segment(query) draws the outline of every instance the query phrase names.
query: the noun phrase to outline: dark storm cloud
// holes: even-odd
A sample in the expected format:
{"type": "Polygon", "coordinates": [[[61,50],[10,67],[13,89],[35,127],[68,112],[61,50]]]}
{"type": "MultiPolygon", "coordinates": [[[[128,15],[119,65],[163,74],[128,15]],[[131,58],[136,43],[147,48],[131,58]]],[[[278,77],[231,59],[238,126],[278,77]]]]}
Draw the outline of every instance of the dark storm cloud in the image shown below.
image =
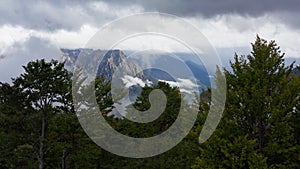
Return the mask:
{"type": "Polygon", "coordinates": [[[136,5],[142,7],[146,11],[155,11],[167,13],[185,17],[200,15],[206,17],[212,17],[221,14],[228,14],[249,15],[255,17],[268,13],[279,13],[278,16],[283,21],[295,26],[299,26],[300,20],[294,15],[299,13],[300,0],[284,0],[286,1],[258,0],[247,1],[239,0],[191,0],[187,1],[183,0],[126,0],[99,1],[79,0],[72,1],[70,0],[61,0],[43,1],[29,0],[25,1],[21,0],[2,0],[0,3],[0,25],[6,24],[15,25],[20,25],[27,28],[34,29],[51,31],[59,29],[64,29],[71,30],[77,29],[84,24],[92,24],[98,26],[117,17],[113,13],[120,9],[123,9],[131,5],[136,5]],[[91,8],[92,2],[103,2],[108,5],[108,11],[102,13],[91,8]],[[284,15],[279,15],[284,12],[284,15]]]}
{"type": "Polygon", "coordinates": [[[93,10],[91,7],[90,1],[71,1],[63,0],[43,1],[29,0],[25,1],[21,0],[2,0],[0,3],[0,25],[8,24],[13,25],[20,25],[23,27],[31,29],[53,31],[59,29],[63,29],[72,30],[80,28],[84,24],[101,24],[101,21],[105,19],[110,19],[111,16],[105,15],[99,12],[93,10]]]}
{"type": "Polygon", "coordinates": [[[186,0],[188,1],[182,0],[163,0],[165,1],[159,0],[136,0],[132,1],[128,0],[122,1],[113,0],[109,2],[117,4],[123,3],[124,5],[127,4],[136,3],[141,5],[147,10],[156,10],[160,12],[164,12],[182,16],[193,16],[198,14],[206,16],[212,16],[220,14],[233,13],[244,15],[252,15],[254,16],[261,15],[267,12],[282,11],[300,11],[300,0],[286,0],[282,1],[264,0],[253,0],[249,1],[237,0],[186,0]]]}
{"type": "Polygon", "coordinates": [[[293,28],[300,29],[300,17],[296,17],[300,15],[300,0],[282,0],[277,1],[271,0],[132,0],[134,1],[128,0],[119,1],[117,0],[113,0],[109,2],[111,3],[120,5],[121,4],[125,6],[131,4],[138,4],[145,8],[145,11],[155,11],[167,13],[183,17],[188,17],[201,16],[209,18],[219,15],[226,14],[234,14],[243,16],[258,17],[266,14],[270,15],[274,17],[278,23],[284,23],[293,28]]]}
{"type": "Polygon", "coordinates": [[[140,5],[145,8],[145,11],[155,11],[173,14],[184,17],[191,17],[200,15],[208,18],[213,17],[217,15],[228,14],[234,14],[238,15],[254,17],[258,17],[267,14],[271,15],[278,19],[278,22],[284,23],[293,28],[300,29],[300,17],[294,17],[296,16],[300,16],[300,0],[286,0],[282,1],[266,0],[216,0],[163,0],[136,0],[132,1],[130,0],[120,1],[116,0],[112,0],[111,3],[118,4],[122,3],[124,5],[135,3],[140,5]]]}

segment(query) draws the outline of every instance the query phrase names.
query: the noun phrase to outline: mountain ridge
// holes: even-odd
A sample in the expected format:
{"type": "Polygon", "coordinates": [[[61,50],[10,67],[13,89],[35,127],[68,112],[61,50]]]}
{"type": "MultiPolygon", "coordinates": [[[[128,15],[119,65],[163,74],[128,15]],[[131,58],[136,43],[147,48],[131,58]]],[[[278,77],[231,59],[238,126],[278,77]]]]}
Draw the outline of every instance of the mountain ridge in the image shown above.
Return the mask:
{"type": "MultiPolygon", "coordinates": [[[[121,70],[124,75],[129,75],[133,77],[137,77],[145,81],[149,80],[156,84],[158,80],[167,81],[171,81],[175,82],[177,80],[166,72],[162,70],[154,68],[144,70],[138,65],[142,65],[141,61],[131,57],[127,57],[123,51],[118,49],[110,50],[104,50],[96,49],[98,50],[84,48],[72,49],[68,49],[64,48],[61,49],[63,57],[66,62],[66,66],[72,69],[73,65],[74,66],[79,55],[83,55],[79,58],[89,58],[93,59],[93,57],[99,58],[99,56],[103,55],[103,58],[101,62],[98,67],[97,74],[98,76],[102,76],[106,79],[111,80],[113,75],[117,70],[121,70]]],[[[170,64],[175,63],[175,67],[170,68],[179,72],[182,70],[177,67],[184,64],[192,73],[192,75],[196,78],[197,82],[202,88],[206,88],[210,86],[210,82],[208,74],[204,66],[196,63],[191,60],[178,61],[183,63],[176,65],[176,59],[169,59],[163,55],[162,55],[157,57],[155,64],[160,64],[160,66],[170,66],[170,64]]],[[[194,78],[192,77],[183,77],[186,78],[194,78]]],[[[183,78],[179,76],[178,78],[183,78]]]]}

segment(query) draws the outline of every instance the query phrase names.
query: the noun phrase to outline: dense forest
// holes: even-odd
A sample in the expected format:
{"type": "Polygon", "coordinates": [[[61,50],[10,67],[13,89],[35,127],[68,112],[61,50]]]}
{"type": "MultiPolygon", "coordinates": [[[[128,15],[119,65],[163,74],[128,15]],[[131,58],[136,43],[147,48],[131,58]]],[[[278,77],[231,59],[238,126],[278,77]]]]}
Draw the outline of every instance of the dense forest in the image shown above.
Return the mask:
{"type": "MultiPolygon", "coordinates": [[[[210,101],[210,88],[202,93],[206,95],[201,97],[194,103],[200,105],[197,120],[187,137],[172,149],[164,153],[153,157],[140,159],[121,157],[104,150],[92,141],[86,134],[79,123],[73,106],[72,93],[72,74],[64,68],[64,64],[54,60],[50,62],[43,60],[30,61],[24,68],[24,73],[13,79],[11,83],[0,83],[0,169],[47,168],[75,169],[80,168],[154,168],[194,168],[238,168],[249,169],[286,168],[295,169],[300,168],[300,76],[294,73],[296,69],[294,64],[286,65],[284,59],[284,55],[275,41],[267,41],[258,37],[252,45],[252,52],[246,56],[235,56],[231,63],[232,72],[220,67],[219,71],[223,71],[226,78],[227,92],[225,109],[220,123],[214,133],[206,142],[199,144],[198,138],[209,111],[210,101]]],[[[110,82],[98,76],[95,81],[96,97],[102,114],[113,128],[123,134],[133,137],[149,137],[167,130],[175,120],[179,111],[181,96],[179,89],[161,81],[155,87],[145,86],[134,104],[138,110],[147,110],[150,105],[148,98],[149,93],[154,89],[161,89],[167,95],[167,103],[166,108],[162,115],[151,123],[141,124],[135,123],[125,119],[117,119],[107,115],[111,110],[113,106],[110,90],[110,82]]]]}

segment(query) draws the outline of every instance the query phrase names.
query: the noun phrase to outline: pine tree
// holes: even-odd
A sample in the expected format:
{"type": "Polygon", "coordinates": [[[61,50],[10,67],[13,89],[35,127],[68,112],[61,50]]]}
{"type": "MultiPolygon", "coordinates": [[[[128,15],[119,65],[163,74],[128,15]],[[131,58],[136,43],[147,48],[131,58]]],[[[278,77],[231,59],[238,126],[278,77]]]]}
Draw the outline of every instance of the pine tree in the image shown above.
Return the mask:
{"type": "Polygon", "coordinates": [[[202,146],[202,154],[198,159],[194,167],[209,166],[212,168],[218,167],[227,168],[255,168],[254,166],[281,168],[295,168],[299,167],[299,151],[297,147],[295,135],[295,130],[292,125],[292,121],[296,107],[299,101],[300,86],[299,79],[292,76],[293,64],[286,66],[283,59],[284,55],[274,41],[269,42],[257,36],[256,42],[252,45],[252,51],[250,55],[238,57],[236,54],[233,62],[231,62],[232,72],[225,70],[227,85],[227,97],[224,115],[219,127],[212,138],[202,146]]]}
{"type": "MultiPolygon", "coordinates": [[[[3,128],[8,129],[11,127],[16,130],[17,133],[25,139],[17,144],[20,144],[24,148],[33,153],[30,157],[35,156],[38,161],[39,168],[45,168],[45,156],[52,148],[48,143],[49,123],[53,115],[56,113],[72,112],[71,97],[71,83],[70,78],[71,74],[66,70],[64,68],[64,64],[57,61],[46,62],[45,60],[38,60],[36,61],[30,62],[25,66],[23,66],[25,73],[21,74],[18,78],[13,79],[12,86],[8,84],[2,84],[1,88],[2,90],[9,89],[6,93],[1,92],[2,102],[1,106],[4,114],[9,118],[13,117],[14,114],[19,115],[15,117],[19,126],[13,127],[12,124],[3,128]]],[[[12,123],[14,121],[8,120],[12,123]]]]}

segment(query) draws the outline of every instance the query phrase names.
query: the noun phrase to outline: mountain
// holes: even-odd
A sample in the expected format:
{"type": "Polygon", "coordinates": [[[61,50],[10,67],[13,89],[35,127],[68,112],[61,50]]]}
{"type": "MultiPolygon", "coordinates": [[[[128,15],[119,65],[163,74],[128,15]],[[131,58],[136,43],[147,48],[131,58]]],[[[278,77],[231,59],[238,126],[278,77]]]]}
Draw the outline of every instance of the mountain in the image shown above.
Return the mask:
{"type": "MultiPolygon", "coordinates": [[[[80,54],[81,63],[85,64],[85,63],[90,62],[90,63],[86,65],[99,63],[98,59],[102,56],[104,57],[98,67],[97,76],[103,76],[107,80],[111,81],[114,74],[118,72],[120,76],[116,76],[114,84],[123,86],[123,83],[128,83],[124,85],[127,86],[129,90],[129,97],[131,101],[134,101],[140,94],[142,90],[140,85],[136,81],[140,79],[145,79],[144,74],[142,69],[136,61],[135,59],[129,58],[120,50],[111,50],[107,51],[88,49],[61,49],[62,55],[65,61],[65,65],[68,70],[72,70],[80,54]],[[91,59],[95,61],[95,62],[91,62],[91,59]]],[[[88,65],[84,68],[88,69],[88,65]]]]}
{"type": "Polygon", "coordinates": [[[81,55],[80,59],[84,59],[80,62],[85,64],[85,62],[91,64],[90,62],[97,64],[98,63],[97,59],[101,56],[103,56],[102,60],[98,67],[97,74],[98,76],[102,76],[106,79],[111,80],[116,71],[120,70],[121,76],[117,77],[117,80],[122,81],[127,84],[125,85],[133,90],[130,93],[134,96],[142,90],[138,89],[146,84],[156,84],[158,80],[167,82],[177,86],[186,87],[186,89],[192,87],[186,85],[192,85],[193,77],[195,77],[199,86],[199,90],[200,92],[207,87],[211,85],[208,74],[204,66],[193,61],[187,59],[183,61],[179,59],[174,58],[164,54],[159,54],[149,55],[152,59],[151,68],[143,70],[140,65],[143,65],[143,61],[137,57],[127,57],[122,50],[111,50],[107,51],[103,50],[97,50],[81,48],[82,49],[61,49],[63,58],[64,58],[66,67],[70,70],[74,67],[79,55],[81,55]],[[174,77],[170,75],[170,74],[176,75],[174,77]],[[188,69],[192,74],[188,73],[188,69]],[[164,72],[166,71],[170,73],[164,72]]]}
{"type": "Polygon", "coordinates": [[[300,67],[299,66],[293,69],[293,75],[296,76],[300,76],[300,67]]]}
{"type": "Polygon", "coordinates": [[[107,79],[111,79],[113,77],[112,76],[118,68],[122,71],[123,74],[129,75],[134,77],[136,76],[142,78],[143,76],[143,71],[142,69],[135,60],[131,58],[127,58],[127,56],[120,50],[110,50],[106,52],[105,55],[98,68],[97,75],[99,75],[103,76],[107,79]]]}
{"type": "Polygon", "coordinates": [[[61,49],[63,59],[64,59],[66,68],[72,71],[78,59],[83,59],[79,62],[84,66],[84,71],[89,72],[89,69],[98,66],[97,75],[102,76],[109,81],[113,80],[114,89],[119,89],[124,87],[128,89],[128,97],[124,97],[121,102],[125,104],[124,105],[112,111],[109,115],[113,115],[118,118],[122,118],[123,115],[118,112],[127,105],[135,101],[138,96],[140,96],[142,89],[145,85],[155,85],[159,81],[164,81],[175,87],[179,87],[180,91],[183,92],[192,94],[192,90],[196,87],[200,93],[208,86],[210,86],[208,75],[204,66],[197,64],[193,61],[176,59],[166,55],[160,54],[156,54],[152,58],[149,54],[147,59],[151,58],[153,62],[150,64],[152,68],[150,68],[143,70],[141,66],[145,63],[137,57],[128,57],[120,50],[98,50],[81,48],[79,49],[61,49]],[[101,63],[97,63],[102,56],[103,56],[101,63]],[[197,82],[194,81],[192,76],[196,77],[197,82]],[[113,74],[116,78],[112,79],[113,74]],[[189,68],[189,73],[187,73],[189,68]]]}
{"type": "Polygon", "coordinates": [[[112,76],[118,68],[123,71],[122,72],[122,73],[133,76],[143,77],[143,73],[142,69],[139,65],[135,60],[131,58],[127,58],[127,56],[120,50],[111,50],[107,51],[101,50],[97,50],[81,48],[82,49],[61,49],[63,59],[66,63],[65,64],[67,68],[67,69],[72,70],[77,60],[79,55],[81,55],[81,59],[87,58],[86,59],[81,61],[81,62],[85,63],[89,61],[90,62],[89,58],[90,59],[94,59],[96,64],[97,63],[100,56],[104,55],[102,60],[98,67],[97,74],[98,76],[102,76],[106,79],[110,79],[111,81],[112,76]]]}
{"type": "Polygon", "coordinates": [[[147,69],[143,70],[144,78],[145,79],[152,81],[155,85],[156,84],[158,80],[171,81],[175,82],[176,80],[170,75],[166,72],[159,69],[153,68],[149,69],[147,69]]]}
{"type": "Polygon", "coordinates": [[[88,68],[92,67],[90,63],[89,63],[92,57],[92,56],[101,55],[102,55],[102,51],[100,50],[96,50],[83,48],[75,49],[67,49],[64,48],[60,49],[62,53],[62,59],[65,63],[65,68],[70,71],[73,72],[73,70],[78,59],[80,58],[85,58],[84,60],[82,59],[81,60],[82,67],[84,64],[84,70],[86,74],[90,69],[88,68]],[[83,57],[79,57],[80,54],[83,57]],[[87,66],[88,65],[90,66],[87,66]]]}
{"type": "Polygon", "coordinates": [[[136,54],[131,54],[136,52],[128,51],[124,51],[133,57],[142,65],[147,65],[147,66],[151,65],[151,67],[155,67],[155,69],[144,70],[144,75],[146,76],[151,75],[151,77],[155,77],[157,79],[161,79],[167,81],[176,81],[178,78],[183,79],[187,78],[192,79],[196,78],[198,84],[204,87],[211,86],[208,72],[207,72],[206,68],[201,61],[197,56],[191,53],[166,53],[158,51],[144,52],[140,52],[136,54]]]}
{"type": "Polygon", "coordinates": [[[188,61],[190,60],[186,61],[185,60],[185,64],[189,67],[193,74],[196,79],[197,79],[198,83],[199,83],[205,86],[211,86],[210,81],[208,74],[208,73],[203,65],[198,64],[192,61],[188,61]]]}

